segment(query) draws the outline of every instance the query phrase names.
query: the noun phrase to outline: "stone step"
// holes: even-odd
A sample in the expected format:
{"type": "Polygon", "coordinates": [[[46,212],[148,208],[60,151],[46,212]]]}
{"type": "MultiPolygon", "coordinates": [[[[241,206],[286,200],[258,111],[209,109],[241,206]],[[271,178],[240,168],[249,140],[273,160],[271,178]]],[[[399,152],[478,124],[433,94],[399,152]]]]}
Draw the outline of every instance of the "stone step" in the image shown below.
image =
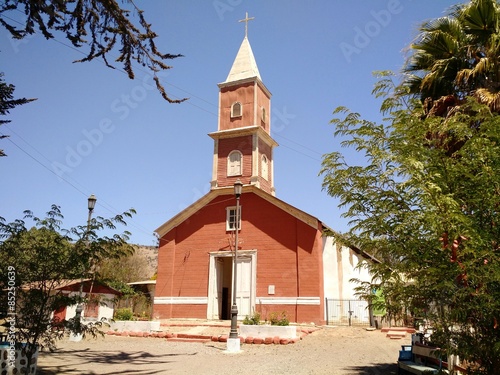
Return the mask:
{"type": "Polygon", "coordinates": [[[175,334],[174,338],[191,339],[197,339],[206,340],[210,341],[212,336],[206,335],[197,334],[183,333],[178,333],[176,334],[175,334]]]}
{"type": "Polygon", "coordinates": [[[210,342],[211,340],[211,338],[208,339],[204,338],[199,338],[179,337],[170,337],[172,338],[167,338],[167,341],[172,342],[180,342],[203,343],[210,342]]]}
{"type": "Polygon", "coordinates": [[[403,332],[411,334],[416,332],[416,330],[414,328],[410,327],[385,327],[381,329],[382,334],[383,333],[392,332],[403,332]]]}
{"type": "Polygon", "coordinates": [[[393,339],[400,339],[406,337],[407,332],[405,331],[388,331],[386,335],[386,337],[393,339]]]}

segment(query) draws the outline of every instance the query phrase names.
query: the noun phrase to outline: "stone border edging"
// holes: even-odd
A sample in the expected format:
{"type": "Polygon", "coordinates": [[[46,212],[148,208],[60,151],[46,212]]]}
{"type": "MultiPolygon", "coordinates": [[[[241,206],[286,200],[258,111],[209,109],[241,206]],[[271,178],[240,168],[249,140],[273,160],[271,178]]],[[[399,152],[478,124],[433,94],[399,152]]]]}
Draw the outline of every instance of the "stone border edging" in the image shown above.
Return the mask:
{"type": "MultiPolygon", "coordinates": [[[[228,336],[227,334],[207,336],[209,335],[203,335],[163,332],[133,332],[125,331],[121,332],[109,331],[105,334],[110,335],[129,337],[144,337],[170,339],[185,339],[187,342],[190,338],[194,341],[205,340],[215,342],[227,342],[228,336]]],[[[293,344],[298,342],[311,333],[320,329],[321,328],[301,327],[297,327],[298,337],[292,339],[288,338],[273,337],[259,338],[247,337],[239,336],[241,344],[258,344],[271,345],[269,344],[282,345],[293,344]]]]}

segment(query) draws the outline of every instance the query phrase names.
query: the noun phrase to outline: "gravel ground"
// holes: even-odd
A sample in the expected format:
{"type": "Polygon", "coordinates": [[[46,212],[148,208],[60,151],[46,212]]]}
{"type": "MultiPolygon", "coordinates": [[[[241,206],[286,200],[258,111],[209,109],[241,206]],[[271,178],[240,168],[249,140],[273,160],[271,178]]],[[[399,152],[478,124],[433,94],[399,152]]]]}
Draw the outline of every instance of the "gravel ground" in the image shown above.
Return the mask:
{"type": "Polygon", "coordinates": [[[217,342],[201,343],[169,342],[164,339],[152,338],[139,338],[112,336],[78,342],[61,341],[57,353],[40,353],[39,364],[39,375],[68,374],[76,375],[107,374],[215,374],[219,375],[230,374],[280,374],[396,374],[398,351],[402,344],[408,344],[410,337],[392,341],[379,331],[370,331],[357,327],[326,327],[310,334],[296,344],[282,345],[248,345],[242,344],[240,353],[225,353],[226,344],[217,342]]]}

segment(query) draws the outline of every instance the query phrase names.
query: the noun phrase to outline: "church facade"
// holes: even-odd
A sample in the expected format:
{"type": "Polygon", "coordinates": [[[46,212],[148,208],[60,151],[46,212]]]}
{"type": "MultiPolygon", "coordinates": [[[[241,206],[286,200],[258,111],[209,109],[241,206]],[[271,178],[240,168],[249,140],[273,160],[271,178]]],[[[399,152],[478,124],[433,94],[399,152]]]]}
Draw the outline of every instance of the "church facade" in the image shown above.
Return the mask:
{"type": "Polygon", "coordinates": [[[328,320],[327,299],[353,299],[353,285],[349,280],[354,277],[369,281],[370,276],[365,269],[356,267],[361,262],[376,261],[358,250],[338,245],[334,238],[325,234],[326,227],[320,220],[277,198],[274,185],[273,151],[278,144],[271,136],[271,94],[262,81],[248,38],[245,36],[226,80],[219,84],[219,111],[217,131],[209,134],[214,143],[211,189],[207,194],[156,229],[159,239],[158,271],[154,301],[153,314],[156,318],[165,319],[173,318],[230,319],[232,297],[234,252],[238,251],[237,262],[236,296],[239,320],[258,312],[264,320],[274,313],[285,313],[290,321],[323,324],[328,320]],[[243,184],[237,213],[234,185],[237,181],[243,184]]]}

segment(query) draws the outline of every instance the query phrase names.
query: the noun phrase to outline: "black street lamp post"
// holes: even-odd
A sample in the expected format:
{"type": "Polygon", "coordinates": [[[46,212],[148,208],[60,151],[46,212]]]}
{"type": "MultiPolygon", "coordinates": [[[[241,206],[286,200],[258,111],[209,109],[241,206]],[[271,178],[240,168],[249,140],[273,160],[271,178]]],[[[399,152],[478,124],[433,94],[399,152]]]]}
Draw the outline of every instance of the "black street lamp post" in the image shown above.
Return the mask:
{"type": "MultiPolygon", "coordinates": [[[[85,238],[87,246],[88,246],[88,238],[90,230],[90,226],[92,213],[95,207],[96,202],[96,198],[93,193],[88,199],[88,213],[87,228],[87,232],[85,236],[87,238],[85,238]]],[[[81,304],[81,299],[83,291],[83,276],[81,279],[79,290],[79,297],[80,299],[78,304],[77,305],[76,310],[75,317],[80,323],[81,319],[81,315],[83,310],[82,302],[81,304]]]]}
{"type": "Polygon", "coordinates": [[[238,237],[240,226],[240,217],[239,202],[242,191],[243,183],[238,179],[234,184],[234,192],[236,199],[235,229],[235,243],[234,247],[233,268],[233,285],[232,296],[231,319],[231,328],[229,336],[230,339],[238,339],[237,322],[237,318],[238,312],[236,295],[237,291],[237,271],[238,249],[238,237]]]}

